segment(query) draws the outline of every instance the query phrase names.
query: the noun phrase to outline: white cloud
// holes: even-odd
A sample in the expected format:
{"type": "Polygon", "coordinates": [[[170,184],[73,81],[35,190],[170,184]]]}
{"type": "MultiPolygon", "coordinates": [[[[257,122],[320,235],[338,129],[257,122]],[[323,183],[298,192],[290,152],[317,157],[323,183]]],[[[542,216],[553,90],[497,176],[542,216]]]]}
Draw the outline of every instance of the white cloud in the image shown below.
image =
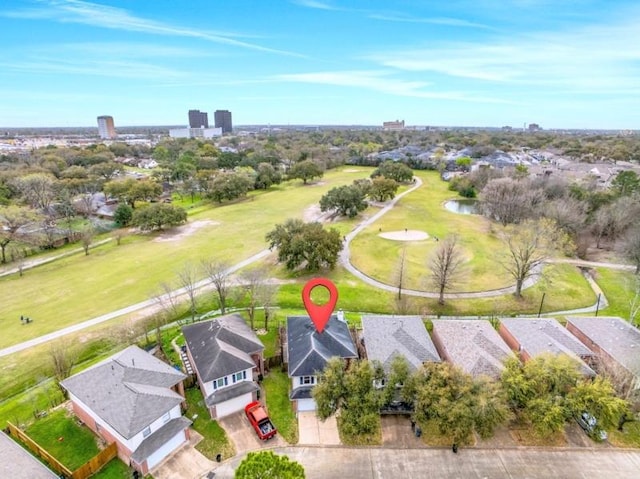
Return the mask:
{"type": "Polygon", "coordinates": [[[326,10],[338,10],[338,8],[331,5],[325,2],[314,0],[292,0],[292,3],[303,7],[315,9],[326,10]]]}
{"type": "Polygon", "coordinates": [[[292,56],[304,56],[297,53],[270,48],[236,39],[239,35],[235,33],[225,32],[206,31],[173,25],[136,16],[121,8],[101,5],[80,0],[42,0],[40,3],[43,7],[28,9],[0,12],[2,16],[14,18],[37,19],[47,19],[65,23],[72,23],[89,25],[109,29],[121,30],[160,35],[196,38],[210,42],[270,53],[292,56]]]}
{"type": "Polygon", "coordinates": [[[373,13],[368,15],[369,18],[378,20],[394,22],[409,23],[430,24],[447,26],[473,28],[486,29],[491,28],[486,25],[456,18],[444,17],[419,17],[397,14],[373,13]]]}

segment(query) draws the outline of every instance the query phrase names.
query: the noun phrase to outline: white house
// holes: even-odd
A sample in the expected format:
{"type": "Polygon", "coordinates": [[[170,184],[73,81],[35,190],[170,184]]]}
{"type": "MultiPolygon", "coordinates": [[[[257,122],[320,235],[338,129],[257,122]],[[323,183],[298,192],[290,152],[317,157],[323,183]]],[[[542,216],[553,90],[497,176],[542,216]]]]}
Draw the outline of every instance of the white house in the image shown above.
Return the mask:
{"type": "Polygon", "coordinates": [[[182,416],[181,405],[184,401],[183,381],[187,376],[134,345],[88,369],[64,380],[60,384],[68,391],[75,415],[98,435],[109,443],[116,441],[119,456],[125,463],[146,474],[179,447],[188,441],[190,421],[182,416]]]}
{"type": "Polygon", "coordinates": [[[261,375],[264,371],[263,345],[241,316],[234,314],[189,325],[181,328],[186,340],[187,356],[192,365],[211,416],[214,420],[242,410],[248,404],[256,399],[259,387],[255,381],[254,372],[261,375]]]}
{"type": "Polygon", "coordinates": [[[293,316],[287,318],[287,353],[288,373],[292,383],[292,389],[289,397],[294,403],[295,411],[312,411],[316,409],[315,401],[311,396],[311,391],[317,380],[317,376],[324,368],[329,359],[336,356],[345,359],[356,359],[358,355],[346,322],[333,315],[329,320],[323,332],[319,334],[309,316],[293,316]]]}

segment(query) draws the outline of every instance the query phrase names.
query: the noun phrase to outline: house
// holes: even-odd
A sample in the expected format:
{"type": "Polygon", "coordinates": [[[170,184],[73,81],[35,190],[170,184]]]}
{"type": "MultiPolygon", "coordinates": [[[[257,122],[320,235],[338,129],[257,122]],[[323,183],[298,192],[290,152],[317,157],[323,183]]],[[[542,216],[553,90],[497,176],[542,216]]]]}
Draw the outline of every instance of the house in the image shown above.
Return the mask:
{"type": "Polygon", "coordinates": [[[635,377],[635,389],[640,389],[640,330],[621,318],[617,317],[567,317],[567,329],[592,351],[598,356],[602,356],[620,365],[635,377]]]}
{"type": "Polygon", "coordinates": [[[182,445],[188,441],[190,421],[182,416],[181,405],[184,401],[183,381],[187,376],[136,346],[131,346],[121,352],[82,372],[63,380],[61,384],[69,394],[75,415],[99,436],[109,443],[116,441],[119,457],[127,464],[145,474],[182,445]]]}
{"type": "Polygon", "coordinates": [[[291,316],[287,318],[287,329],[286,336],[287,340],[285,361],[288,365],[288,374],[292,382],[292,390],[289,397],[294,403],[294,410],[299,411],[312,411],[316,409],[315,401],[311,396],[311,390],[317,381],[317,376],[324,368],[327,362],[333,357],[340,357],[347,360],[358,358],[357,350],[350,333],[346,322],[333,314],[327,323],[323,332],[318,333],[314,324],[308,316],[291,316]]]}
{"type": "Polygon", "coordinates": [[[367,359],[380,362],[387,373],[393,360],[396,356],[405,357],[411,371],[417,370],[426,362],[441,362],[441,359],[426,329],[421,317],[417,316],[362,316],[362,338],[366,351],[367,359]]]}
{"type": "Polygon", "coordinates": [[[593,352],[568,331],[556,320],[552,318],[522,319],[506,318],[500,320],[499,334],[512,350],[517,351],[521,360],[525,362],[536,356],[547,353],[556,355],[564,354],[575,359],[578,364],[583,375],[594,378],[596,374],[587,364],[592,362],[594,356],[593,352]]]}
{"type": "Polygon", "coordinates": [[[0,478],[23,479],[56,479],[60,477],[49,469],[28,451],[10,438],[4,432],[0,431],[0,478]]]}
{"type": "Polygon", "coordinates": [[[488,320],[432,320],[433,326],[432,339],[442,359],[450,362],[457,366],[467,373],[475,377],[483,375],[495,378],[499,377],[504,367],[504,363],[508,358],[513,357],[513,353],[488,320]]]}
{"type": "Polygon", "coordinates": [[[186,340],[186,353],[195,373],[207,407],[213,420],[242,410],[248,403],[257,400],[259,387],[256,380],[264,374],[264,346],[242,317],[237,314],[233,314],[185,326],[181,329],[186,340]]]}

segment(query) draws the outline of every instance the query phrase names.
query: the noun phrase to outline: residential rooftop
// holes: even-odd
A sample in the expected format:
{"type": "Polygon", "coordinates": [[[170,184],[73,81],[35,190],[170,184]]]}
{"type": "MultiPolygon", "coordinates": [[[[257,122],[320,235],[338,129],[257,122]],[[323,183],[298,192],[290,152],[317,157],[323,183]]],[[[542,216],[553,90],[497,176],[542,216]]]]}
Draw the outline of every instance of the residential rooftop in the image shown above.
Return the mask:
{"type": "Polygon", "coordinates": [[[511,350],[487,320],[432,320],[433,326],[433,339],[443,359],[448,359],[454,364],[473,376],[486,375],[492,377],[496,377],[500,375],[504,367],[504,361],[514,355],[511,350]]]}
{"type": "Polygon", "coordinates": [[[441,362],[440,357],[428,333],[421,317],[417,316],[362,316],[362,332],[368,359],[379,361],[388,372],[394,358],[398,356],[405,358],[412,370],[418,369],[426,362],[441,362]]]}

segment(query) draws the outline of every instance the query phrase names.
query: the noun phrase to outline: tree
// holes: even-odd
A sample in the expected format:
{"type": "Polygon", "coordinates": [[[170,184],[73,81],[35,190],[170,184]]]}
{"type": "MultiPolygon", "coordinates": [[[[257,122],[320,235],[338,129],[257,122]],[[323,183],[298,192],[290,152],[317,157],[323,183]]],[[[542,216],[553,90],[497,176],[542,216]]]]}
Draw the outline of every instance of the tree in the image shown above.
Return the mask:
{"type": "Polygon", "coordinates": [[[56,181],[53,175],[42,173],[33,173],[16,179],[16,185],[23,197],[34,209],[47,211],[55,197],[55,189],[56,181]]]}
{"type": "Polygon", "coordinates": [[[368,195],[372,200],[381,202],[393,199],[396,195],[399,185],[395,180],[383,177],[377,177],[373,179],[368,195]]]}
{"type": "Polygon", "coordinates": [[[504,247],[499,254],[498,261],[509,275],[514,279],[516,283],[514,295],[518,298],[522,297],[522,288],[525,280],[538,273],[542,264],[557,250],[567,250],[570,246],[570,239],[558,229],[553,221],[545,219],[535,221],[528,220],[519,225],[509,225],[502,231],[500,238],[504,247]]]}
{"type": "Polygon", "coordinates": [[[614,192],[619,196],[629,196],[636,192],[640,192],[640,178],[636,172],[632,170],[627,170],[623,171],[620,171],[611,182],[611,186],[614,192]]]}
{"type": "Polygon", "coordinates": [[[35,222],[42,220],[41,216],[30,208],[11,205],[9,206],[0,206],[0,248],[2,263],[6,264],[6,248],[12,242],[25,239],[29,235],[20,231],[23,227],[35,222]]]}
{"type": "Polygon", "coordinates": [[[439,304],[444,305],[444,295],[445,291],[451,289],[460,278],[461,272],[461,268],[464,258],[460,249],[458,236],[454,234],[446,237],[443,241],[441,241],[429,260],[429,267],[431,271],[430,279],[432,284],[438,289],[439,295],[439,304]]]}
{"type": "Polygon", "coordinates": [[[127,204],[123,203],[118,206],[114,212],[114,221],[118,226],[123,227],[127,226],[131,223],[133,216],[134,210],[127,204]]]}
{"type": "Polygon", "coordinates": [[[472,159],[467,156],[463,156],[458,158],[455,161],[456,166],[461,170],[465,172],[467,172],[471,169],[472,159]]]}
{"type": "Polygon", "coordinates": [[[304,264],[307,271],[314,272],[325,266],[332,270],[337,262],[339,253],[343,247],[342,235],[334,227],[326,231],[319,222],[306,223],[298,219],[289,219],[283,224],[276,225],[275,229],[266,234],[270,249],[278,248],[278,262],[285,262],[286,268],[293,271],[304,264]]]}
{"type": "Polygon", "coordinates": [[[134,226],[138,227],[143,231],[150,231],[156,229],[161,230],[165,227],[171,227],[180,225],[186,223],[187,219],[187,213],[183,208],[174,205],[161,203],[153,203],[143,208],[136,210],[133,214],[131,222],[134,226]]]}
{"type": "Polygon", "coordinates": [[[624,400],[616,396],[616,392],[612,384],[608,379],[601,377],[597,377],[592,380],[580,380],[572,390],[567,395],[567,400],[568,406],[573,416],[581,415],[584,410],[596,418],[598,426],[602,429],[608,430],[618,426],[620,419],[626,416],[628,408],[628,403],[624,400]]]}
{"type": "Polygon", "coordinates": [[[391,161],[387,161],[383,163],[371,174],[371,178],[382,176],[388,179],[392,179],[398,183],[403,183],[410,182],[413,178],[413,170],[403,163],[391,161]]]}
{"type": "Polygon", "coordinates": [[[372,435],[376,433],[380,427],[379,412],[382,397],[381,392],[375,389],[374,380],[383,378],[376,371],[370,362],[363,360],[351,361],[347,370],[342,359],[337,356],[329,360],[319,377],[318,384],[312,389],[312,395],[316,402],[317,408],[316,413],[321,420],[325,420],[332,415],[337,415],[340,429],[343,435],[349,438],[372,435]]]}
{"type": "Polygon", "coordinates": [[[481,193],[479,203],[480,211],[486,216],[494,220],[499,222],[504,226],[515,223],[519,223],[528,218],[532,217],[537,208],[541,203],[543,199],[541,191],[537,189],[532,188],[528,181],[518,181],[511,178],[499,178],[489,181],[481,193]]]}
{"type": "Polygon", "coordinates": [[[52,343],[49,347],[49,355],[51,362],[55,379],[62,392],[66,398],[67,392],[60,384],[60,382],[69,377],[72,369],[78,357],[67,340],[62,339],[52,343]]]}
{"type": "Polygon", "coordinates": [[[450,363],[427,363],[411,377],[405,394],[413,398],[414,408],[414,420],[424,428],[428,421],[434,421],[440,433],[451,437],[454,445],[467,443],[475,430],[483,437],[490,437],[496,427],[506,421],[510,415],[505,397],[495,382],[484,380],[476,380],[450,363]]]}
{"type": "Polygon", "coordinates": [[[323,170],[320,165],[312,160],[304,160],[297,163],[292,166],[288,173],[288,177],[291,179],[299,179],[303,180],[303,184],[307,184],[308,181],[314,178],[321,178],[324,174],[323,170]]]}
{"type": "Polygon", "coordinates": [[[177,274],[179,283],[189,300],[190,311],[191,315],[191,321],[194,322],[197,311],[196,306],[196,293],[198,286],[197,272],[195,267],[190,263],[186,263],[183,267],[177,274]]]}
{"type": "Polygon", "coordinates": [[[282,179],[280,172],[276,170],[272,164],[264,162],[257,164],[256,173],[257,173],[254,184],[254,189],[268,189],[271,185],[280,183],[282,179]]]}
{"type": "Polygon", "coordinates": [[[631,261],[636,267],[635,274],[640,276],[640,226],[636,226],[628,232],[625,238],[622,246],[622,250],[625,257],[631,261]]]}
{"type": "Polygon", "coordinates": [[[91,166],[89,169],[89,173],[100,178],[105,182],[111,181],[115,177],[116,177],[122,167],[118,163],[110,161],[110,162],[99,163],[91,166]]]}
{"type": "MultiPolygon", "coordinates": [[[[257,268],[248,270],[241,275],[242,287],[246,295],[248,303],[247,311],[251,328],[255,330],[255,313],[256,309],[261,304],[264,306],[265,297],[272,296],[273,286],[268,284],[268,271],[264,268],[257,268]]],[[[267,315],[265,311],[265,316],[267,315]]]]}
{"type": "Polygon", "coordinates": [[[239,465],[235,472],[235,479],[304,479],[305,475],[304,468],[298,463],[290,459],[286,456],[276,454],[271,451],[262,451],[258,452],[250,452],[244,460],[239,465]]]}
{"type": "Polygon", "coordinates": [[[208,194],[208,196],[215,201],[221,202],[225,200],[232,200],[243,197],[253,188],[254,181],[249,175],[244,172],[234,172],[221,172],[212,180],[208,194]]]}
{"type": "Polygon", "coordinates": [[[88,226],[81,231],[81,237],[80,237],[83,248],[85,255],[89,255],[89,249],[95,237],[96,233],[95,229],[91,226],[88,226]]]}
{"type": "Polygon", "coordinates": [[[227,261],[221,260],[211,260],[207,261],[202,261],[202,267],[205,273],[213,285],[216,291],[219,306],[221,314],[225,314],[226,310],[227,298],[229,293],[230,285],[231,265],[227,261]]]}
{"type": "Polygon", "coordinates": [[[117,198],[121,202],[125,202],[130,205],[132,209],[135,209],[135,201],[149,201],[158,197],[162,192],[162,186],[155,181],[147,179],[141,180],[137,180],[132,178],[128,178],[124,180],[115,180],[105,183],[104,188],[105,195],[117,198]]]}
{"type": "Polygon", "coordinates": [[[355,217],[359,212],[364,210],[368,207],[365,199],[365,195],[359,187],[354,185],[345,185],[338,187],[334,187],[321,197],[320,202],[320,207],[322,212],[333,210],[339,215],[351,218],[355,217]]]}

